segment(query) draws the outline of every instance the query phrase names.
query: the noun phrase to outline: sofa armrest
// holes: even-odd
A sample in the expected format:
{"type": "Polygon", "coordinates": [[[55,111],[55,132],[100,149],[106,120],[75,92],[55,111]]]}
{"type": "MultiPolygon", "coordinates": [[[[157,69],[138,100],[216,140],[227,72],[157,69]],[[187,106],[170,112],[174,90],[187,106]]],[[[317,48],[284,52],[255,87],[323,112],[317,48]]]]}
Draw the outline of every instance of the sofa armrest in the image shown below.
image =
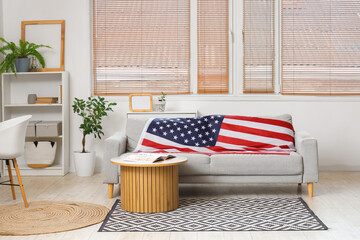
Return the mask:
{"type": "Polygon", "coordinates": [[[102,171],[103,183],[114,184],[120,183],[119,182],[119,166],[115,165],[110,162],[111,158],[116,157],[126,152],[126,142],[127,138],[125,134],[121,132],[116,132],[115,134],[105,140],[104,154],[103,158],[102,167],[102,171]]]}
{"type": "Polygon", "coordinates": [[[308,133],[303,131],[300,131],[295,133],[295,146],[297,150],[298,153],[302,156],[303,160],[304,170],[303,179],[303,183],[308,183],[317,182],[319,173],[318,172],[318,151],[317,140],[308,133]]]}

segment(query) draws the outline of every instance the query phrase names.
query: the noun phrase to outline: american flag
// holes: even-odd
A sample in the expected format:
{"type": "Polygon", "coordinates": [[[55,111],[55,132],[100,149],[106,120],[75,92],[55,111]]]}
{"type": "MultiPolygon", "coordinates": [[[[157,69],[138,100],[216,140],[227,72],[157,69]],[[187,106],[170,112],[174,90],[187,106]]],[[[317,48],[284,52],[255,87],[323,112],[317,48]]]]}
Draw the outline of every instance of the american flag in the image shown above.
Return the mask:
{"type": "Polygon", "coordinates": [[[177,153],[182,152],[211,154],[224,153],[274,154],[290,154],[290,152],[295,151],[294,142],[294,130],[292,124],[285,121],[265,118],[227,115],[210,115],[194,118],[155,118],[149,120],[144,129],[137,146],[134,152],[160,152],[177,153]]]}

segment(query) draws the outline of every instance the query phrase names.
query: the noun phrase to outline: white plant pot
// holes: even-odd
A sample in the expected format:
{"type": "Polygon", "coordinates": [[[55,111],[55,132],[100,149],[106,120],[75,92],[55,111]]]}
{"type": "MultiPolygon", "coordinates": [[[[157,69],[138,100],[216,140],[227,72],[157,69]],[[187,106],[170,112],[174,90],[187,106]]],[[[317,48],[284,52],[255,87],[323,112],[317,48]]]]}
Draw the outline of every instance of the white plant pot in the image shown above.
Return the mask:
{"type": "Polygon", "coordinates": [[[157,112],[165,112],[166,101],[165,103],[165,101],[159,102],[161,101],[158,101],[154,102],[154,111],[157,112]]]}
{"type": "Polygon", "coordinates": [[[94,174],[95,164],[95,160],[96,152],[94,151],[90,152],[83,153],[79,152],[73,152],[74,156],[75,168],[77,176],[85,177],[87,176],[91,176],[94,174]]]}

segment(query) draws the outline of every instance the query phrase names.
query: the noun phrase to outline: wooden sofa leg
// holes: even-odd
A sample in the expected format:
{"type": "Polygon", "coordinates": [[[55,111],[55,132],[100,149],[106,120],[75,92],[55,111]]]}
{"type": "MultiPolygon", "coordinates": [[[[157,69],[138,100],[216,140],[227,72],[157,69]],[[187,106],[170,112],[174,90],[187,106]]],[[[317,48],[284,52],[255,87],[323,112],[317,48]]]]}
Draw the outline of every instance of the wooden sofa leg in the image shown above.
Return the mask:
{"type": "Polygon", "coordinates": [[[313,196],[313,183],[307,183],[308,187],[308,193],[310,198],[314,197],[313,196]]]}
{"type": "Polygon", "coordinates": [[[108,195],[109,199],[113,198],[113,194],[114,184],[108,184],[108,195]]]}

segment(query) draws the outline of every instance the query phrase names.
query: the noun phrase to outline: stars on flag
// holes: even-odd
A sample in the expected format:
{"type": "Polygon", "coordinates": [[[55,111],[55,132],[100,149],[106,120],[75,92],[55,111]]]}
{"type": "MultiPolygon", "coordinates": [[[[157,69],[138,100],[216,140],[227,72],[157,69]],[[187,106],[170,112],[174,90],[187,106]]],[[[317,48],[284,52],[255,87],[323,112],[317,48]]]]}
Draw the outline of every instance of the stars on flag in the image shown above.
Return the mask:
{"type": "Polygon", "coordinates": [[[155,119],[150,125],[147,131],[152,134],[162,138],[179,144],[192,146],[203,147],[210,147],[215,145],[218,135],[224,116],[218,115],[211,115],[213,116],[208,116],[196,118],[173,118],[169,119],[159,118],[155,119]]]}

